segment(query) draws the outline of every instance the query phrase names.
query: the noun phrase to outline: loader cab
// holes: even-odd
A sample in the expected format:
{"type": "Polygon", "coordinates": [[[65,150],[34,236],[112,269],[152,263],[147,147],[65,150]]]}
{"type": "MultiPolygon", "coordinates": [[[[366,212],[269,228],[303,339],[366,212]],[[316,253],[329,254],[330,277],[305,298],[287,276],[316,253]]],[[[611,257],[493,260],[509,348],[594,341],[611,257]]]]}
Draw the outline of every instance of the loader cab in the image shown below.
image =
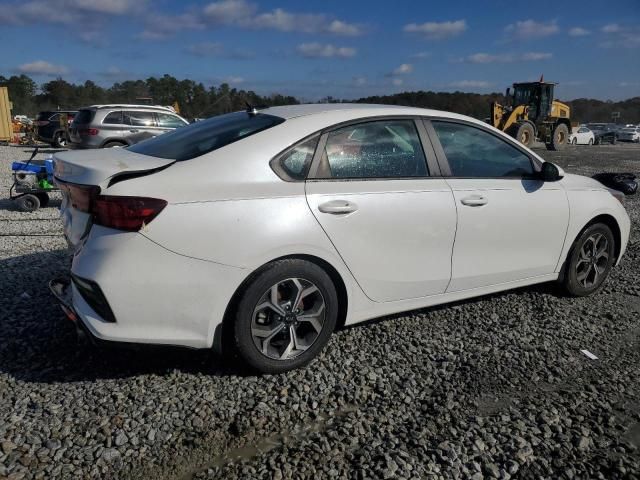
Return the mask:
{"type": "Polygon", "coordinates": [[[528,118],[534,122],[540,119],[550,116],[554,97],[554,89],[555,83],[545,82],[530,82],[528,83],[518,83],[514,84],[513,101],[513,106],[524,105],[529,107],[528,118]]]}

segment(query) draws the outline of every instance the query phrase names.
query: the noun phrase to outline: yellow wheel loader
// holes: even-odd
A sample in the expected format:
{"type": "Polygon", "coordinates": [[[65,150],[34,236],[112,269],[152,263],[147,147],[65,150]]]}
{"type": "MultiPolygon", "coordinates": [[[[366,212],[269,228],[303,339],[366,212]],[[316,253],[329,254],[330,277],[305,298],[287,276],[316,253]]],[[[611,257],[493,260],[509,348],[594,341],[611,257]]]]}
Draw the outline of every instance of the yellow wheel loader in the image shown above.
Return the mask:
{"type": "Polygon", "coordinates": [[[545,143],[548,150],[558,150],[567,145],[571,130],[570,109],[568,105],[554,99],[554,87],[557,83],[545,82],[542,77],[539,82],[513,83],[513,94],[508,87],[506,92],[507,104],[503,105],[496,102],[492,102],[490,122],[493,126],[511,135],[526,146],[531,146],[536,138],[545,143]]]}

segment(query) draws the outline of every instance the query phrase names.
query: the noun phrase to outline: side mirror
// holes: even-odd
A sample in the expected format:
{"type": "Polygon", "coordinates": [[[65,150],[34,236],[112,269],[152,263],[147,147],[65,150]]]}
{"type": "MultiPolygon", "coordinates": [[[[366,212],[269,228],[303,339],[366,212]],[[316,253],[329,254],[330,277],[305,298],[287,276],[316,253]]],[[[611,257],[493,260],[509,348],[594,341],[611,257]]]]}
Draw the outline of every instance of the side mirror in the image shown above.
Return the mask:
{"type": "Polygon", "coordinates": [[[564,176],[564,172],[561,168],[550,162],[544,162],[540,174],[542,180],[551,182],[561,180],[564,176]]]}

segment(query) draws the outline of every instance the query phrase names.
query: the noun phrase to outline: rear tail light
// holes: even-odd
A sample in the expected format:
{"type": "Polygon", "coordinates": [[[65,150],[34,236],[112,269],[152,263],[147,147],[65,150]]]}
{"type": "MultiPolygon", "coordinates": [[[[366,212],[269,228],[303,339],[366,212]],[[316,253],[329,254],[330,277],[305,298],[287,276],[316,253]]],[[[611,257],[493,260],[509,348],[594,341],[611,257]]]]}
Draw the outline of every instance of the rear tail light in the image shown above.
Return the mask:
{"type": "Polygon", "coordinates": [[[78,210],[92,215],[95,224],[110,228],[128,231],[137,231],[150,222],[167,206],[166,200],[146,197],[99,195],[99,187],[92,186],[76,185],[58,182],[61,189],[68,193],[70,204],[78,210]]]}
{"type": "Polygon", "coordinates": [[[93,136],[98,135],[99,131],[99,129],[92,128],[88,128],[86,129],[78,129],[78,134],[81,136],[93,136]]]}
{"type": "Polygon", "coordinates": [[[100,195],[95,200],[92,211],[94,218],[96,224],[111,228],[129,231],[137,231],[150,222],[166,207],[167,201],[159,199],[142,197],[116,196],[100,195]]]}

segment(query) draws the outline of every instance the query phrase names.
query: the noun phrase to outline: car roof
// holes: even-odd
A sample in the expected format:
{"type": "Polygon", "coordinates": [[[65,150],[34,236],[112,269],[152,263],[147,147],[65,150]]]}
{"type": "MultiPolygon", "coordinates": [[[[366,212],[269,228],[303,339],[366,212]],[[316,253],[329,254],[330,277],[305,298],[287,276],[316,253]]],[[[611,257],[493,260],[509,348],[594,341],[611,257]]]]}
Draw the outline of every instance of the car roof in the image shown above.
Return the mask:
{"type": "Polygon", "coordinates": [[[151,105],[129,104],[102,104],[100,105],[94,105],[82,107],[83,110],[90,109],[115,109],[126,108],[145,109],[160,110],[165,111],[171,113],[176,113],[173,109],[168,107],[157,105],[151,105]]]}
{"type": "Polygon", "coordinates": [[[287,119],[313,115],[329,114],[333,112],[349,112],[354,119],[360,117],[373,116],[398,115],[433,116],[451,118],[470,120],[470,117],[448,112],[421,108],[392,105],[347,103],[338,103],[336,104],[305,104],[284,106],[270,107],[259,111],[262,113],[268,114],[287,119]]]}

